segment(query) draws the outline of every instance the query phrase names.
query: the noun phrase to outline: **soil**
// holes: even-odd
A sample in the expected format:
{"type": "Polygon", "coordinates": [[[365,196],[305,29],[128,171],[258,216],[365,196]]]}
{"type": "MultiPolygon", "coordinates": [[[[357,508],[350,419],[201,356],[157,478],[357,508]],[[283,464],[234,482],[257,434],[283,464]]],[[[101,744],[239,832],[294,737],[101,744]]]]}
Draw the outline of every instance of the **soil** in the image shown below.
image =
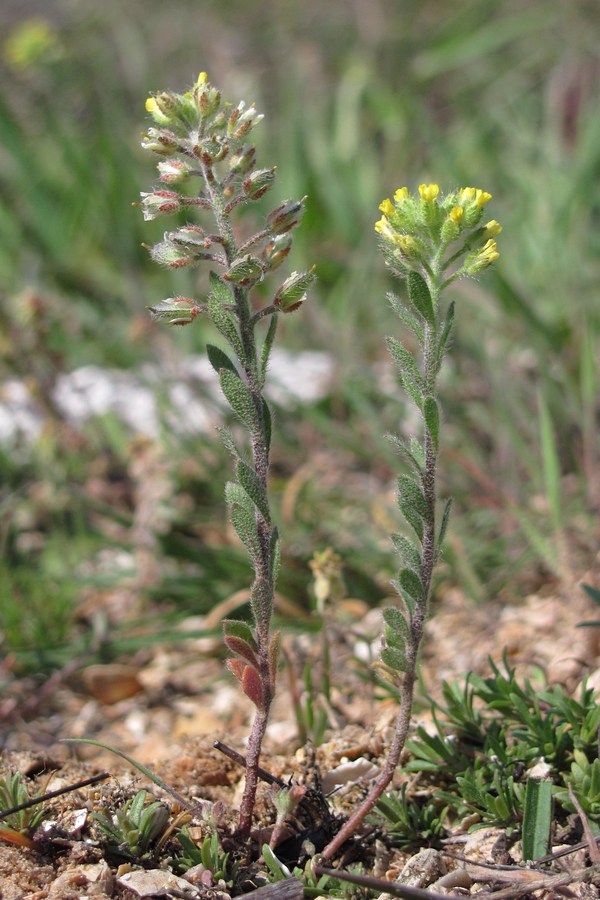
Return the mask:
{"type": "MultiPolygon", "coordinates": [[[[190,638],[171,646],[152,647],[116,664],[87,666],[81,659],[41,684],[36,678],[10,680],[0,703],[0,778],[18,771],[29,785],[29,792],[53,791],[106,771],[110,775],[100,783],[66,793],[47,802],[45,822],[25,847],[0,839],[0,900],[56,898],[128,898],[151,896],[221,897],[197,870],[195,883],[178,881],[150,859],[142,867],[107,856],[93,812],[103,807],[111,814],[143,787],[167,805],[175,816],[179,810],[177,802],[124,760],[94,745],[63,743],[65,738],[95,739],[114,747],[147,766],[190,803],[198,804],[231,819],[241,797],[243,769],[212,745],[216,739],[242,753],[253,710],[224,671],[220,641],[190,638]],[[150,888],[131,876],[159,879],[150,888]]],[[[545,584],[522,602],[475,606],[454,589],[439,597],[428,627],[422,666],[421,700],[440,696],[440,681],[472,671],[486,675],[490,659],[500,662],[504,653],[509,664],[524,672],[539,666],[551,682],[559,681],[576,695],[584,677],[600,689],[599,628],[576,628],[579,622],[597,618],[597,610],[580,585],[582,581],[600,588],[600,555],[591,570],[569,585],[545,584]]],[[[385,754],[394,720],[395,704],[391,699],[374,700],[372,689],[361,679],[368,648],[376,648],[380,613],[351,603],[344,609],[344,626],[331,625],[333,672],[329,729],[314,753],[299,744],[286,673],[282,673],[261,767],[277,778],[314,785],[317,771],[325,787],[342,784],[330,802],[335,814],[347,814],[364,795],[385,754]]],[[[470,865],[454,861],[448,848],[408,853],[385,849],[370,836],[369,857],[374,875],[440,893],[469,896],[490,888],[514,890],[510,896],[560,896],[564,885],[533,894],[534,873],[524,868],[504,870],[497,869],[502,834],[488,829],[475,838],[462,832],[454,836],[461,853],[470,855],[470,865]],[[493,869],[474,869],[475,862],[492,864],[493,869]]],[[[600,898],[600,876],[585,884],[586,858],[583,849],[578,858],[566,857],[569,897],[600,898]]],[[[286,651],[298,668],[318,650],[316,637],[286,638],[286,651]]],[[[261,784],[256,823],[267,828],[274,821],[273,786],[261,784]]],[[[426,722],[430,714],[424,701],[416,703],[414,723],[426,722]]],[[[190,824],[197,838],[203,830],[201,815],[190,824]]],[[[190,632],[207,622],[187,622],[190,632]]],[[[407,780],[399,767],[397,784],[407,780]]],[[[4,661],[5,674],[10,672],[10,660],[4,661]]],[[[267,830],[254,837],[264,842],[267,830]]]]}

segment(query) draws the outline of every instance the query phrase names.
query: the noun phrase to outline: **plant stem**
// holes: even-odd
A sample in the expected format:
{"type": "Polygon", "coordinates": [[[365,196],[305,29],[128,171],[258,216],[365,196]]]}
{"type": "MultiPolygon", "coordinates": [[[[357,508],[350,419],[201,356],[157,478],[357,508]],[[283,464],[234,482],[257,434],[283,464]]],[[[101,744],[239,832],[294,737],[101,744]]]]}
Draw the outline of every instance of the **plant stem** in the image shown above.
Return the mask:
{"type": "MultiPolygon", "coordinates": [[[[241,803],[238,835],[242,841],[249,838],[259,776],[258,772],[262,745],[269,717],[273,697],[270,660],[270,625],[274,596],[273,526],[257,508],[255,515],[261,555],[254,560],[255,577],[251,590],[259,599],[253,606],[256,628],[257,657],[263,698],[262,708],[257,708],[248,742],[245,785],[241,803]]],[[[247,288],[235,284],[232,289],[241,346],[240,363],[254,406],[256,426],[250,430],[250,442],[253,468],[266,492],[269,466],[269,451],[265,413],[265,401],[262,393],[258,368],[255,328],[258,317],[251,314],[247,288]]],[[[231,223],[221,185],[215,181],[211,167],[202,162],[203,174],[219,233],[223,236],[223,245],[228,265],[232,262],[240,252],[231,223]]]]}
{"type": "MultiPolygon", "coordinates": [[[[435,521],[437,451],[427,426],[424,430],[425,463],[421,478],[423,493],[427,507],[427,515],[424,521],[421,561],[421,580],[423,585],[424,601],[416,606],[411,622],[410,635],[406,643],[407,668],[399,677],[400,703],[393,736],[383,769],[364,801],[325,848],[321,858],[325,860],[330,859],[356,831],[369,813],[373,810],[381,796],[392,781],[409,731],[416,678],[418,652],[423,636],[436,554],[435,521]]],[[[435,399],[436,365],[438,337],[436,316],[436,325],[425,324],[424,333],[423,369],[427,395],[435,399]]],[[[439,295],[439,283],[433,271],[428,282],[434,306],[437,314],[439,295]]]]}

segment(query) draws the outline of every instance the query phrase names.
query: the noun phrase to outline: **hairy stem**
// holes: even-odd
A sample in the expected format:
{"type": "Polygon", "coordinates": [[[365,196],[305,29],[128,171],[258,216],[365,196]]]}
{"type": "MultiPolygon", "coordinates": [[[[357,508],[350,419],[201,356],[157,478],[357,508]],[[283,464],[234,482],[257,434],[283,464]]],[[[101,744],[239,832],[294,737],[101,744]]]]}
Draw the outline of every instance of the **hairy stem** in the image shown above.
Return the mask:
{"type": "MultiPolygon", "coordinates": [[[[245,841],[250,833],[257,789],[260,755],[273,697],[270,666],[270,624],[274,598],[273,543],[273,528],[260,511],[255,512],[260,548],[260,557],[254,560],[255,577],[251,592],[260,591],[260,602],[253,605],[256,622],[257,655],[263,700],[261,708],[257,708],[249,738],[244,792],[241,803],[238,836],[245,841]]],[[[269,452],[264,398],[262,393],[258,368],[255,328],[257,317],[252,317],[247,288],[237,285],[232,290],[242,352],[239,360],[253,401],[256,425],[249,433],[253,468],[266,490],[269,468],[269,452]]],[[[203,163],[203,174],[219,233],[223,236],[223,244],[228,264],[240,253],[227,209],[221,185],[216,182],[210,166],[203,163]]]]}
{"type": "MultiPolygon", "coordinates": [[[[400,703],[393,736],[382,771],[363,802],[326,847],[321,855],[323,860],[330,859],[351,836],[355,833],[392,781],[408,735],[411,718],[419,648],[423,637],[436,552],[435,518],[437,450],[426,426],[424,432],[425,463],[421,481],[428,512],[424,522],[421,561],[421,578],[425,598],[416,608],[412,617],[410,635],[406,645],[407,668],[399,677],[400,703]]],[[[427,395],[435,398],[437,343],[437,327],[426,323],[423,359],[423,372],[427,395]]],[[[438,305],[439,290],[435,278],[432,274],[430,288],[435,309],[438,305]]]]}

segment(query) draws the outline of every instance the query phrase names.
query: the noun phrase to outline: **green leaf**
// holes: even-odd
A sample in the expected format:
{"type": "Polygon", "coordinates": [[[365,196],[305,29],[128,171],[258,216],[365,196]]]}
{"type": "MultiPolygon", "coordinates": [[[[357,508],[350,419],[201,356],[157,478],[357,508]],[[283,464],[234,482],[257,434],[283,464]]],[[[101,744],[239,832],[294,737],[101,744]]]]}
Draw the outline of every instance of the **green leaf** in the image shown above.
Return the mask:
{"type": "Polygon", "coordinates": [[[423,318],[431,325],[435,325],[435,317],[432,300],[428,285],[421,274],[413,271],[408,275],[408,291],[411,302],[423,318]]]}
{"type": "Polygon", "coordinates": [[[211,271],[209,275],[210,293],[212,297],[222,305],[226,305],[232,302],[232,295],[231,288],[222,279],[218,274],[213,271],[211,271]]]}
{"type": "Polygon", "coordinates": [[[225,499],[228,505],[236,504],[242,507],[251,513],[254,513],[255,507],[252,499],[242,486],[236,482],[228,481],[225,486],[225,499]]]}
{"type": "Polygon", "coordinates": [[[406,536],[395,533],[390,535],[396,551],[400,555],[402,566],[407,567],[418,573],[421,568],[421,554],[417,548],[406,536]]]}
{"type": "Polygon", "coordinates": [[[274,314],[271,317],[268,330],[262,348],[260,368],[260,381],[261,387],[264,386],[269,359],[278,324],[278,316],[274,314]]]}
{"type": "Polygon", "coordinates": [[[446,533],[450,515],[452,503],[452,497],[446,501],[443,513],[436,547],[436,556],[438,556],[442,549],[446,533]]]}
{"type": "Polygon", "coordinates": [[[435,452],[437,455],[439,447],[439,412],[437,403],[434,397],[428,395],[423,402],[423,414],[426,426],[432,441],[435,452]]]}
{"type": "Polygon", "coordinates": [[[381,653],[381,661],[390,668],[395,671],[405,672],[408,668],[408,664],[406,656],[399,648],[385,647],[381,653]]]}
{"type": "Polygon", "coordinates": [[[420,372],[413,356],[407,348],[402,345],[398,340],[392,337],[386,337],[386,343],[389,351],[399,370],[402,381],[406,379],[418,388],[420,395],[424,395],[426,388],[424,380],[420,372]]]}
{"type": "Polygon", "coordinates": [[[208,314],[216,328],[226,339],[231,346],[239,359],[243,359],[243,352],[234,317],[225,309],[212,293],[208,297],[207,310],[208,314]]]}
{"type": "MultiPolygon", "coordinates": [[[[420,454],[418,455],[414,452],[414,448],[410,445],[402,438],[400,436],[388,433],[384,437],[393,444],[406,461],[412,465],[420,476],[423,471],[423,461],[420,454]]],[[[420,451],[421,449],[420,445],[417,445],[420,451]]]]}
{"type": "Polygon", "coordinates": [[[405,568],[400,571],[398,578],[398,582],[402,590],[407,593],[419,604],[423,604],[425,600],[424,588],[419,575],[409,568],[405,568]]]}
{"type": "Polygon", "coordinates": [[[419,485],[415,480],[408,475],[401,475],[398,479],[398,502],[401,510],[405,515],[407,510],[414,510],[424,521],[429,518],[430,512],[428,504],[419,485]]]}
{"type": "Polygon", "coordinates": [[[425,340],[424,329],[422,323],[419,319],[406,305],[403,299],[392,293],[388,293],[387,298],[392,308],[406,327],[414,334],[418,341],[420,346],[423,347],[425,340]]]}
{"type": "Polygon", "coordinates": [[[217,430],[225,447],[236,461],[240,458],[240,453],[236,445],[233,437],[230,431],[223,427],[218,427],[217,430]]]}
{"type": "Polygon", "coordinates": [[[246,641],[255,651],[257,648],[255,638],[251,627],[248,622],[241,620],[224,620],[223,623],[224,636],[236,636],[246,641]]]}
{"type": "Polygon", "coordinates": [[[261,550],[255,514],[239,504],[232,504],[230,507],[230,517],[234,528],[240,539],[246,548],[253,562],[257,562],[260,558],[261,554],[261,550]]]}
{"type": "Polygon", "coordinates": [[[270,511],[268,498],[266,489],[255,471],[243,460],[239,460],[236,469],[237,476],[240,484],[251,499],[267,523],[270,522],[270,511]]]}
{"type": "Polygon", "coordinates": [[[402,512],[406,521],[413,529],[415,533],[421,542],[423,541],[423,536],[424,532],[423,525],[423,521],[420,515],[411,507],[402,508],[402,512]]]}
{"type": "Polygon", "coordinates": [[[271,442],[272,428],[272,420],[269,405],[263,397],[262,402],[264,428],[264,435],[267,454],[269,454],[271,442]]]}
{"type": "Polygon", "coordinates": [[[234,364],[222,349],[212,344],[207,344],[206,348],[208,359],[218,375],[221,369],[228,369],[237,375],[237,370],[234,364]]]}
{"type": "Polygon", "coordinates": [[[439,342],[437,352],[437,359],[436,374],[441,368],[449,339],[451,335],[453,326],[455,310],[455,303],[451,302],[449,306],[443,330],[439,342]]]}
{"type": "Polygon", "coordinates": [[[257,578],[252,586],[251,593],[251,607],[256,623],[269,623],[271,618],[273,602],[273,593],[268,584],[263,578],[257,578]]]}
{"type": "Polygon", "coordinates": [[[383,617],[385,625],[385,637],[386,641],[390,646],[403,648],[406,644],[406,640],[410,635],[410,626],[401,610],[396,607],[390,607],[383,610],[383,617]]]}
{"type": "Polygon", "coordinates": [[[271,554],[273,578],[273,584],[276,584],[279,574],[281,563],[281,545],[277,528],[273,528],[271,539],[271,554]]]}
{"type": "Polygon", "coordinates": [[[241,380],[238,374],[233,372],[228,369],[221,369],[219,375],[221,388],[232,409],[238,416],[251,433],[258,431],[258,425],[255,407],[252,396],[248,388],[241,380]]]}
{"type": "Polygon", "coordinates": [[[525,862],[534,861],[545,856],[548,852],[552,820],[552,791],[553,785],[551,780],[537,780],[529,777],[526,784],[524,805],[522,838],[523,846],[523,858],[525,862]]]}

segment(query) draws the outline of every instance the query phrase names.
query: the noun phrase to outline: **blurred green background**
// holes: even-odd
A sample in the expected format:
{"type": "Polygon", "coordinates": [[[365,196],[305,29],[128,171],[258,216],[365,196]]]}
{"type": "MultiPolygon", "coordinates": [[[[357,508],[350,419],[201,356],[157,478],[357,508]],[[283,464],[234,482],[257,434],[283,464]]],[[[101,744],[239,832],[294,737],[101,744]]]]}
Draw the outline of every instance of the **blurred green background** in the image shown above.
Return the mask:
{"type": "Polygon", "coordinates": [[[387,533],[398,527],[394,498],[395,456],[382,435],[413,416],[393,390],[382,337],[397,327],[384,296],[391,286],[377,250],[373,228],[379,202],[400,186],[437,180],[443,189],[473,184],[494,194],[488,212],[503,224],[497,270],[453,287],[458,323],[443,387],[445,422],[441,468],[443,491],[456,499],[447,548],[436,590],[458,585],[469,602],[517,597],[550,582],[582,574],[598,548],[600,491],[597,434],[600,237],[600,9],[597,2],[390,0],[262,0],[174,0],[4,2],[0,11],[0,405],[24,384],[44,425],[33,439],[13,433],[0,444],[0,629],[6,674],[60,665],[79,652],[109,656],[165,633],[168,623],[209,610],[249,582],[249,567],[226,522],[222,493],[230,463],[211,430],[203,437],[168,425],[169,399],[157,384],[167,424],[158,443],[140,437],[111,412],[78,426],[66,420],[56,399],[63,375],[85,365],[141,373],[149,362],[167,367],[188,354],[201,353],[208,336],[205,323],[172,331],[151,323],[143,307],[167,297],[200,289],[191,276],[160,272],[140,244],[157,240],[166,224],[145,222],[131,203],[155,182],[155,161],[139,149],[149,91],[187,88],[202,68],[230,100],[254,101],[266,117],[256,133],[259,164],[279,166],[270,204],[308,194],[308,211],[295,239],[290,268],[318,266],[319,282],[301,312],[283,321],[282,345],[330,354],[335,370],[326,396],[312,404],[279,406],[272,487],[283,531],[287,566],[280,585],[289,618],[310,608],[308,561],[315,550],[332,545],[344,559],[348,593],[373,605],[385,596],[395,565],[387,533]],[[107,629],[99,619],[99,609],[114,623],[107,629]]]}

